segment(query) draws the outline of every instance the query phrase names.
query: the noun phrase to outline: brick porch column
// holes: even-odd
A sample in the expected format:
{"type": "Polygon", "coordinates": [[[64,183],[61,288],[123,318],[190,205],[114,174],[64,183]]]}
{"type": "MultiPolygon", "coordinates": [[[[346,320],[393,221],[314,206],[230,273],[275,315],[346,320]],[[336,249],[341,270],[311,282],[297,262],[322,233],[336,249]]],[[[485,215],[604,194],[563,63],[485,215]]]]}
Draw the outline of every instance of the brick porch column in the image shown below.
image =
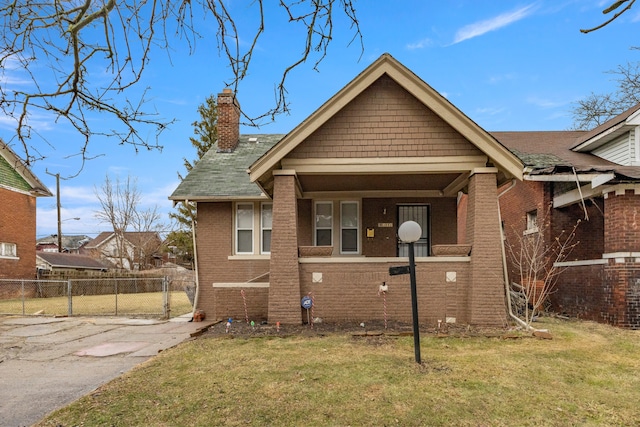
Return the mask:
{"type": "Polygon", "coordinates": [[[467,243],[472,245],[470,268],[470,288],[468,294],[468,323],[473,324],[503,326],[506,322],[506,312],[504,284],[504,278],[501,255],[501,240],[497,194],[497,170],[493,168],[484,168],[473,172],[469,182],[466,233],[467,243]]]}
{"type": "Polygon", "coordinates": [[[274,171],[274,180],[272,234],[270,264],[270,278],[268,316],[269,323],[274,325],[277,321],[283,324],[302,324],[300,283],[298,259],[297,216],[297,205],[295,176],[293,172],[283,171],[274,171]]]}

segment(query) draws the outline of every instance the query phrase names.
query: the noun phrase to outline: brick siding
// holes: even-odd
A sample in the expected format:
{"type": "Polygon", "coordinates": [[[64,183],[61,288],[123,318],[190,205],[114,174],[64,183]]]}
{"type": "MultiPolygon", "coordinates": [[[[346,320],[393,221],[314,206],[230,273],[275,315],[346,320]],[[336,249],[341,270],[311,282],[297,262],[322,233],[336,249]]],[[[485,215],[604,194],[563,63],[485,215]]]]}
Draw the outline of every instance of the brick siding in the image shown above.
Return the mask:
{"type": "Polygon", "coordinates": [[[604,250],[605,253],[640,251],[640,221],[636,221],[640,214],[640,195],[635,195],[633,190],[627,190],[625,195],[616,195],[610,192],[604,202],[606,215],[607,216],[604,227],[604,237],[605,241],[604,250]]]}
{"type": "Polygon", "coordinates": [[[234,93],[230,89],[226,89],[218,95],[217,102],[217,112],[218,150],[223,151],[232,151],[236,148],[239,141],[239,130],[240,108],[234,93]]]}
{"type": "MultiPolygon", "coordinates": [[[[411,322],[412,314],[409,275],[388,276],[389,267],[399,265],[401,261],[393,263],[356,263],[352,264],[334,263],[305,263],[300,266],[300,278],[303,295],[312,295],[315,303],[313,315],[327,321],[341,321],[345,320],[358,322],[384,319],[383,297],[379,293],[379,287],[384,281],[388,286],[386,298],[388,320],[411,322]],[[313,272],[322,274],[322,283],[312,283],[313,272]]],[[[459,294],[469,289],[468,274],[469,262],[430,262],[417,264],[416,279],[419,315],[420,324],[436,325],[438,320],[445,322],[448,317],[454,319],[460,324],[468,321],[468,310],[459,294]],[[456,272],[456,281],[447,283],[446,272],[456,272]]]]}
{"type": "Polygon", "coordinates": [[[426,204],[430,206],[430,213],[431,217],[430,230],[431,245],[444,244],[457,244],[456,198],[443,198],[362,198],[362,205],[362,255],[373,257],[395,257],[397,252],[397,239],[396,234],[398,226],[397,221],[397,206],[403,204],[426,204]],[[374,228],[375,237],[370,239],[366,237],[366,228],[374,228]],[[379,227],[379,224],[392,224],[392,227],[379,227]]]}
{"type": "Polygon", "coordinates": [[[606,314],[604,280],[604,265],[586,265],[584,266],[575,266],[567,267],[559,276],[553,291],[550,296],[549,301],[552,304],[552,311],[565,315],[581,319],[601,322],[605,321],[606,314]]]}
{"type": "Polygon", "coordinates": [[[300,292],[298,261],[297,205],[294,176],[275,176],[274,188],[270,274],[269,301],[269,323],[279,322],[283,324],[301,324],[301,318],[299,310],[300,292]]]}
{"type": "Polygon", "coordinates": [[[485,173],[472,175],[469,182],[466,232],[467,243],[472,245],[470,272],[470,279],[469,306],[470,316],[469,323],[483,325],[506,325],[504,278],[502,272],[502,265],[499,216],[498,211],[496,179],[496,174],[485,173]]]}
{"type": "Polygon", "coordinates": [[[36,197],[0,188],[0,199],[2,203],[0,215],[0,242],[15,243],[18,259],[8,259],[0,258],[0,278],[36,278],[35,250],[36,230],[36,197]]]}
{"type": "Polygon", "coordinates": [[[198,309],[203,309],[208,317],[217,319],[228,317],[227,307],[219,307],[217,303],[223,301],[218,298],[212,283],[242,283],[263,275],[258,281],[265,282],[269,280],[269,276],[263,276],[269,272],[269,259],[248,261],[230,260],[229,256],[233,253],[233,204],[229,202],[221,202],[219,203],[198,203],[197,242],[199,274],[199,284],[198,309]]]}

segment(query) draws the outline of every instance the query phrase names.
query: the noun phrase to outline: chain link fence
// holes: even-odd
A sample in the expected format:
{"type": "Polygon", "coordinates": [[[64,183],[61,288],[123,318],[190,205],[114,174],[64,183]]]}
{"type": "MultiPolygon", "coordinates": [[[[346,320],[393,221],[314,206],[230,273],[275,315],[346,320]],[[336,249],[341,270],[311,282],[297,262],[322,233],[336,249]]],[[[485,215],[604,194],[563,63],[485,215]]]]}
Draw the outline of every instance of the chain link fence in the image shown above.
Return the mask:
{"type": "Polygon", "coordinates": [[[40,280],[30,279],[16,280],[8,279],[0,280],[0,314],[5,315],[93,316],[119,316],[169,318],[192,312],[191,301],[182,286],[178,289],[172,289],[171,282],[165,277],[142,277],[140,278],[91,278],[56,280],[40,280]]]}

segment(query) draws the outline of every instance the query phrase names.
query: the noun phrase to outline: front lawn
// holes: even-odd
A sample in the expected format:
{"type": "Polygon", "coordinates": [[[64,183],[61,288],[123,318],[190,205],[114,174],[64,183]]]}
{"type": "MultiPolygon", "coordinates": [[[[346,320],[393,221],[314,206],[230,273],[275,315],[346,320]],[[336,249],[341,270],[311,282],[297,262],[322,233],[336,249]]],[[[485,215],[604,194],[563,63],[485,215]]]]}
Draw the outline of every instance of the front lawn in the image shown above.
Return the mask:
{"type": "Polygon", "coordinates": [[[512,334],[507,337],[464,336],[438,338],[428,333],[421,335],[422,366],[415,363],[412,336],[354,336],[348,333],[231,339],[230,335],[202,337],[169,350],[42,421],[38,426],[430,426],[636,426],[640,419],[640,331],[628,331],[593,323],[545,318],[535,326],[550,329],[552,340],[534,338],[524,334],[512,334]]]}

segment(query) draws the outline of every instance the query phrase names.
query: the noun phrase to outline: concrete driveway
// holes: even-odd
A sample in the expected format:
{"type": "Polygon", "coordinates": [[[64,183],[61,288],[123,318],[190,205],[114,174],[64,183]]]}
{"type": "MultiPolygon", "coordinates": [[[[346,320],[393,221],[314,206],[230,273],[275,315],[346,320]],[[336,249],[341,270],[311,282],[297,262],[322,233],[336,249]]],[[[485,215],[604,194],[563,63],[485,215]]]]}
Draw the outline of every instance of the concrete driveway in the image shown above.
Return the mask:
{"type": "Polygon", "coordinates": [[[210,326],[213,322],[188,322],[191,316],[164,321],[145,319],[111,318],[84,318],[0,317],[0,426],[5,427],[29,426],[37,422],[54,410],[67,405],[157,354],[198,334],[210,326]]]}

